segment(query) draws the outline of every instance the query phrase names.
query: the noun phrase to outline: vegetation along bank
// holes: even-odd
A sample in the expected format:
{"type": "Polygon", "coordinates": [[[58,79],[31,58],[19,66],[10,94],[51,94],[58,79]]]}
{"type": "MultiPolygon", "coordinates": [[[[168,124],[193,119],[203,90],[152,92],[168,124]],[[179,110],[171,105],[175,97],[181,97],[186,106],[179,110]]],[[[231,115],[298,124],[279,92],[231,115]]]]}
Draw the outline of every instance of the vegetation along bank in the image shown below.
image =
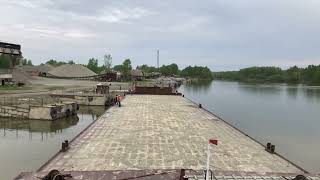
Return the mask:
{"type": "Polygon", "coordinates": [[[241,69],[238,71],[233,71],[217,72],[213,73],[215,79],[228,80],[244,82],[255,83],[280,83],[297,84],[316,85],[320,85],[320,65],[310,65],[305,68],[301,68],[294,66],[288,69],[284,70],[278,67],[252,67],[241,69]]]}

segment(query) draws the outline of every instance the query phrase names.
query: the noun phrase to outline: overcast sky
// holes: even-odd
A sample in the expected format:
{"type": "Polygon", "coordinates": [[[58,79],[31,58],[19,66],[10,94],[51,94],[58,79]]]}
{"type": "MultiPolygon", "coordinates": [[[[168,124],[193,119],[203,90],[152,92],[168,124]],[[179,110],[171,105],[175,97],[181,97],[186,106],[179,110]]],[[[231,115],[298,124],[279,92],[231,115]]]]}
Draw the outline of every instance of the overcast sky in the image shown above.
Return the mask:
{"type": "Polygon", "coordinates": [[[308,64],[320,64],[320,0],[314,0],[183,0],[179,1],[167,0],[156,1],[150,0],[119,0],[113,1],[95,0],[0,0],[0,40],[3,41],[22,44],[23,57],[33,60],[34,64],[45,62],[50,59],[65,60],[74,60],[78,63],[86,63],[91,56],[97,58],[102,62],[104,53],[110,53],[113,57],[113,64],[120,64],[126,58],[130,58],[134,66],[141,64],[156,65],[156,50],[160,49],[160,64],[176,63],[182,67],[189,65],[205,65],[215,71],[226,70],[236,70],[243,67],[270,65],[285,67],[295,65],[304,66],[308,64]]]}

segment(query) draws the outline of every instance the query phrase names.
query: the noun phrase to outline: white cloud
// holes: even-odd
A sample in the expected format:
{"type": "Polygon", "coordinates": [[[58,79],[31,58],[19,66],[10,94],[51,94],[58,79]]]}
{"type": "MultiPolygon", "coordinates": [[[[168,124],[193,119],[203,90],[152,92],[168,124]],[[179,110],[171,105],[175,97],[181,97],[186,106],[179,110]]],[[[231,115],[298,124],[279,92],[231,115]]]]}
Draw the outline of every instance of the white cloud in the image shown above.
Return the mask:
{"type": "Polygon", "coordinates": [[[30,31],[42,34],[54,35],[58,35],[61,34],[61,31],[49,29],[39,28],[28,28],[30,29],[26,28],[22,28],[26,31],[30,31]]]}
{"type": "Polygon", "coordinates": [[[111,23],[116,23],[123,22],[125,21],[138,19],[152,14],[151,12],[143,8],[139,8],[138,7],[134,8],[121,8],[123,9],[117,8],[106,8],[100,11],[102,12],[96,15],[89,15],[91,16],[85,15],[85,16],[77,14],[73,14],[73,16],[79,19],[85,19],[99,21],[111,23]]]}
{"type": "Polygon", "coordinates": [[[180,65],[196,63],[209,66],[216,70],[230,69],[253,65],[274,65],[297,64],[302,65],[310,63],[320,63],[320,56],[318,48],[320,44],[320,37],[318,33],[320,29],[320,1],[314,0],[307,1],[303,0],[218,0],[188,1],[172,0],[156,1],[142,0],[138,1],[124,0],[115,1],[103,0],[94,0],[89,3],[85,0],[70,1],[58,0],[1,0],[0,12],[3,18],[0,22],[0,39],[11,42],[21,43],[24,55],[39,64],[43,59],[56,58],[74,59],[82,63],[86,63],[88,57],[102,57],[106,50],[112,54],[116,63],[120,63],[125,58],[131,57],[135,64],[149,63],[153,64],[156,48],[161,50],[161,62],[169,63],[173,61],[180,65]]]}
{"type": "Polygon", "coordinates": [[[66,37],[75,38],[88,38],[95,37],[96,35],[92,33],[79,32],[73,31],[69,31],[71,32],[66,32],[62,34],[66,37]]]}
{"type": "Polygon", "coordinates": [[[16,6],[20,6],[26,8],[38,8],[46,6],[53,5],[54,2],[50,0],[11,0],[6,2],[10,5],[16,6]]]}
{"type": "Polygon", "coordinates": [[[36,38],[37,37],[39,36],[49,38],[55,38],[67,40],[67,38],[71,38],[72,40],[77,39],[90,38],[98,36],[95,33],[82,31],[80,30],[67,29],[48,27],[34,27],[22,24],[18,24],[20,25],[14,25],[13,28],[22,32],[30,35],[36,38]]]}
{"type": "Polygon", "coordinates": [[[209,22],[211,20],[206,17],[201,16],[197,17],[192,17],[183,21],[180,23],[175,24],[170,27],[169,26],[169,30],[173,31],[174,32],[183,32],[194,31],[200,29],[202,29],[202,26],[209,22]]]}

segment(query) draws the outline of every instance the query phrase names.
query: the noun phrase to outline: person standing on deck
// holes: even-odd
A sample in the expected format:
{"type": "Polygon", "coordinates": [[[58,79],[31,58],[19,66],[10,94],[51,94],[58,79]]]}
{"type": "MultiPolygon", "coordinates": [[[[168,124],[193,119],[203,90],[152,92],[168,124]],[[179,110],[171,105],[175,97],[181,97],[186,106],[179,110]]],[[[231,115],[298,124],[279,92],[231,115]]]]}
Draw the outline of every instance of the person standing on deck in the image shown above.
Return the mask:
{"type": "Polygon", "coordinates": [[[121,106],[121,101],[120,103],[121,99],[120,95],[116,95],[115,102],[116,100],[116,106],[117,104],[120,108],[121,106]]]}
{"type": "Polygon", "coordinates": [[[118,106],[121,107],[121,97],[122,96],[118,95],[115,97],[117,98],[118,106]]]}
{"type": "Polygon", "coordinates": [[[118,95],[116,95],[115,100],[115,104],[118,105],[118,95]]]}

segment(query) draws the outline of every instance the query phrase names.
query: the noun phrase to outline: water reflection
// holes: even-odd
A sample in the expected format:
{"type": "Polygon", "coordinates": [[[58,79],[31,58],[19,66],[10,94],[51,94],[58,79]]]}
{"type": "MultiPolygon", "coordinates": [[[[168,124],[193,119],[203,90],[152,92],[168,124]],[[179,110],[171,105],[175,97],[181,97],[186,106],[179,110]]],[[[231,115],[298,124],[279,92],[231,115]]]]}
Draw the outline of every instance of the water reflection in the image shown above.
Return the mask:
{"type": "Polygon", "coordinates": [[[92,120],[85,123],[89,123],[95,120],[104,113],[106,109],[103,107],[81,106],[77,116],[67,117],[69,118],[58,119],[53,121],[45,120],[31,120],[27,119],[9,118],[0,118],[0,126],[2,137],[5,137],[13,132],[15,132],[17,139],[21,134],[25,134],[25,132],[29,132],[29,138],[32,138],[32,133],[41,134],[41,136],[43,141],[43,135],[49,133],[49,134],[56,133],[63,133],[63,130],[70,128],[78,124],[80,119],[82,120],[86,119],[90,119],[92,120]],[[92,118],[88,118],[89,115],[92,118]]]}
{"type": "Polygon", "coordinates": [[[23,130],[31,132],[56,132],[60,130],[68,128],[75,125],[79,122],[79,120],[78,116],[74,116],[68,118],[51,121],[34,120],[14,119],[8,118],[10,119],[0,119],[0,127],[4,132],[7,130],[23,130]]]}
{"type": "Polygon", "coordinates": [[[298,90],[299,88],[295,86],[289,86],[286,88],[286,92],[288,96],[288,97],[296,99],[298,95],[298,90]]]}
{"type": "Polygon", "coordinates": [[[210,89],[210,85],[211,86],[213,81],[207,80],[195,80],[193,81],[191,82],[193,83],[188,83],[184,85],[184,88],[188,90],[188,91],[192,91],[205,93],[210,89]]]}
{"type": "Polygon", "coordinates": [[[238,84],[240,85],[236,87],[240,88],[238,89],[246,93],[252,94],[252,93],[256,94],[271,95],[280,94],[282,91],[282,87],[278,85],[256,85],[240,83],[238,84]]]}
{"type": "Polygon", "coordinates": [[[301,89],[303,90],[302,91],[306,97],[310,100],[315,101],[320,101],[320,89],[316,87],[307,88],[305,87],[301,89]]]}

